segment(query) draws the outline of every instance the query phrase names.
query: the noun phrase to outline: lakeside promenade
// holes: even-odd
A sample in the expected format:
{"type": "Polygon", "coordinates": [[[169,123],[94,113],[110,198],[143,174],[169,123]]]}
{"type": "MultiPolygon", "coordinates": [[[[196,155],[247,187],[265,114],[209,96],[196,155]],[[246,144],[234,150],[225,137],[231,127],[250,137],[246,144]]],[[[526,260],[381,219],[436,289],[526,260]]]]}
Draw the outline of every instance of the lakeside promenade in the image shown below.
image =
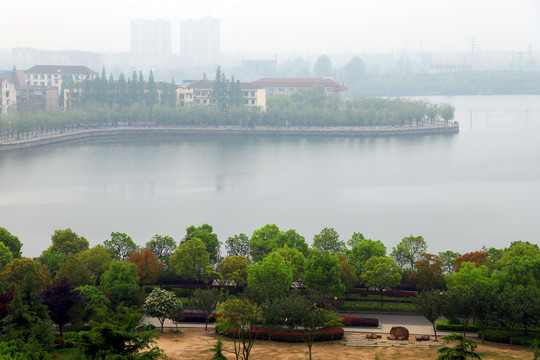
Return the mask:
{"type": "Polygon", "coordinates": [[[444,123],[437,122],[435,123],[424,123],[418,126],[363,126],[351,127],[341,126],[315,127],[303,126],[279,127],[259,126],[252,128],[237,126],[149,126],[127,125],[92,128],[80,128],[59,130],[43,134],[35,131],[17,136],[5,135],[0,136],[0,151],[20,149],[62,142],[80,140],[97,137],[133,136],[186,135],[231,135],[254,136],[322,136],[345,137],[386,136],[419,135],[448,134],[459,134],[459,126],[458,122],[444,123]]]}

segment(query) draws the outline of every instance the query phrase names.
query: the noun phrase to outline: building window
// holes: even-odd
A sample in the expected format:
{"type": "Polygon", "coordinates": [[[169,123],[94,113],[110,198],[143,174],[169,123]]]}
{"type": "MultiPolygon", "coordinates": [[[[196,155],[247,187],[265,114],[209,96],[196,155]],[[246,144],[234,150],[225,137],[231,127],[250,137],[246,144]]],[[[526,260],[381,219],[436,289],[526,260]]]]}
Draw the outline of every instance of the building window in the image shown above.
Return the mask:
{"type": "Polygon", "coordinates": [[[255,97],[255,91],[251,91],[251,96],[254,97],[255,97]]]}
{"type": "Polygon", "coordinates": [[[244,104],[247,105],[249,104],[249,100],[244,100],[244,104]]]}
{"type": "Polygon", "coordinates": [[[295,90],[295,88],[289,88],[289,92],[294,92],[295,90]]]}
{"type": "Polygon", "coordinates": [[[243,91],[243,95],[244,97],[248,97],[249,96],[249,92],[247,91],[243,91]]]}
{"type": "Polygon", "coordinates": [[[284,92],[284,88],[279,88],[278,91],[280,92],[284,92]]]}
{"type": "Polygon", "coordinates": [[[252,106],[253,105],[255,104],[255,100],[252,99],[251,102],[252,106]]]}
{"type": "Polygon", "coordinates": [[[328,88],[325,90],[329,93],[333,92],[333,88],[328,88]]]}
{"type": "Polygon", "coordinates": [[[47,75],[47,79],[51,79],[51,75],[47,75]]]}
{"type": "Polygon", "coordinates": [[[270,92],[274,92],[274,88],[272,86],[269,90],[270,92]]]}

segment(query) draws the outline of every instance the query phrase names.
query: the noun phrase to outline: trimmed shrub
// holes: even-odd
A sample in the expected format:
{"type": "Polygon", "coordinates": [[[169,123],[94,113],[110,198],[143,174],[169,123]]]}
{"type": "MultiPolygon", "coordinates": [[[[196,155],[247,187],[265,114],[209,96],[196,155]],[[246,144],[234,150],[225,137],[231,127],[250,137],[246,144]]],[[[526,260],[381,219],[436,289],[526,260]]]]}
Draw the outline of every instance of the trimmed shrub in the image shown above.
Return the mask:
{"type": "Polygon", "coordinates": [[[341,318],[344,326],[368,327],[378,327],[379,325],[378,319],[372,318],[367,318],[351,317],[345,316],[341,318]]]}
{"type": "MultiPolygon", "coordinates": [[[[205,323],[206,319],[206,317],[204,313],[194,312],[183,312],[183,318],[182,322],[196,322],[205,323]]],[[[209,323],[215,321],[215,316],[210,316],[208,320],[209,323]]]]}
{"type": "MultiPolygon", "coordinates": [[[[512,341],[514,345],[533,346],[535,341],[540,342],[540,331],[530,330],[530,328],[528,332],[528,336],[525,336],[523,328],[518,330],[516,330],[512,341]]],[[[510,336],[511,332],[509,330],[501,329],[488,329],[485,333],[485,340],[502,343],[510,343],[510,336]]],[[[479,337],[482,335],[479,333],[479,337]]]]}
{"type": "Polygon", "coordinates": [[[401,283],[397,288],[398,290],[407,291],[411,291],[415,292],[418,291],[416,285],[408,283],[401,283]]]}
{"type": "MultiPolygon", "coordinates": [[[[383,296],[396,297],[415,297],[417,292],[413,291],[393,290],[389,290],[387,291],[383,291],[383,296]]],[[[380,297],[380,292],[376,290],[371,290],[363,288],[353,288],[349,293],[365,295],[379,295],[380,297]]]]}
{"type": "MultiPolygon", "coordinates": [[[[436,329],[439,330],[453,331],[458,332],[463,331],[463,325],[461,324],[457,324],[451,323],[448,321],[436,321],[436,329]]],[[[467,331],[475,332],[480,330],[479,329],[478,325],[473,323],[469,323],[467,326],[467,331]]]]}
{"type": "MultiPolygon", "coordinates": [[[[267,340],[283,342],[290,342],[294,343],[303,342],[303,338],[309,333],[306,331],[293,331],[280,328],[254,327],[253,330],[253,334],[257,340],[267,340]]],[[[314,341],[326,341],[341,340],[344,336],[344,332],[343,328],[336,326],[329,327],[316,331],[314,341]]],[[[238,333],[239,329],[228,328],[225,334],[229,337],[233,337],[235,333],[238,333]]]]}

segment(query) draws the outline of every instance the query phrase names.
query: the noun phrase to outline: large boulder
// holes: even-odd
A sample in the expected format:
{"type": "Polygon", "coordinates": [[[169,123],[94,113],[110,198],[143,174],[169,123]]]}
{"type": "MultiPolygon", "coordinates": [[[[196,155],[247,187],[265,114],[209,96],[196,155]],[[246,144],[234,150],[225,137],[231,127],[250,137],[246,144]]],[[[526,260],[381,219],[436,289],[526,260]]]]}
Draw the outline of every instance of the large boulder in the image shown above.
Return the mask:
{"type": "Polygon", "coordinates": [[[409,332],[407,328],[400,326],[396,326],[398,327],[392,327],[390,331],[390,335],[395,337],[398,340],[408,340],[409,338],[409,332]]]}

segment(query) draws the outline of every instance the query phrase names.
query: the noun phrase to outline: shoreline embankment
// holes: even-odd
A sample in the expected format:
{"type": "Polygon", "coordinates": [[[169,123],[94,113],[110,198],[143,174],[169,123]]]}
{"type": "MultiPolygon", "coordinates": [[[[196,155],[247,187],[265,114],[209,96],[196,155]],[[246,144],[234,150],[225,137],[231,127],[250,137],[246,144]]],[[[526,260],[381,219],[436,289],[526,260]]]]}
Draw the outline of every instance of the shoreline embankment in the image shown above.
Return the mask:
{"type": "Polygon", "coordinates": [[[349,137],[386,136],[420,135],[459,134],[459,125],[456,121],[449,124],[426,124],[418,126],[384,126],[332,127],[266,127],[260,126],[253,128],[249,128],[237,126],[133,126],[114,126],[98,128],[78,129],[73,129],[54,134],[40,135],[35,134],[31,137],[18,139],[0,138],[0,151],[13,150],[64,142],[100,137],[121,136],[132,136],[187,135],[206,135],[210,136],[218,135],[265,136],[299,136],[303,137],[314,136],[349,137]]]}

